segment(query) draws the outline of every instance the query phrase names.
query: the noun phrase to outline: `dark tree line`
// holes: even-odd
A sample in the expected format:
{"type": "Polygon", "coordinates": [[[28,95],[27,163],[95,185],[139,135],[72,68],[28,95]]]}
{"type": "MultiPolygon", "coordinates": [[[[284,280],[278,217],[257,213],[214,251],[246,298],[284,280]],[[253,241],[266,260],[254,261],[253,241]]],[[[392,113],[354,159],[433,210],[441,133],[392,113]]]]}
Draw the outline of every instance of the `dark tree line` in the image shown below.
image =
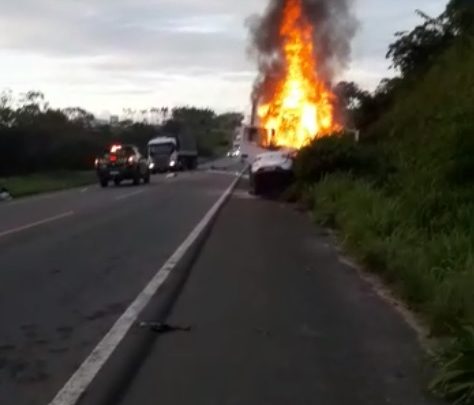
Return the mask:
{"type": "Polygon", "coordinates": [[[386,57],[392,62],[391,67],[400,74],[396,77],[388,79],[383,79],[375,91],[371,93],[360,88],[355,82],[341,82],[335,88],[340,104],[338,108],[343,119],[349,127],[353,127],[363,130],[367,128],[374,122],[389,108],[397,93],[401,90],[410,86],[435,64],[441,54],[457,41],[465,41],[467,46],[472,46],[474,39],[474,0],[451,0],[448,4],[445,11],[438,17],[432,17],[421,11],[416,9],[418,16],[422,19],[422,23],[409,31],[396,32],[395,40],[389,47],[386,57]]]}
{"type": "Polygon", "coordinates": [[[212,155],[220,147],[224,147],[230,143],[235,126],[240,124],[243,117],[238,112],[219,115],[210,110],[185,107],[171,109],[165,108],[158,110],[163,117],[159,124],[153,124],[146,121],[138,122],[127,119],[113,124],[100,122],[93,114],[79,107],[60,109],[52,109],[41,92],[33,91],[23,94],[16,100],[10,91],[5,91],[0,94],[0,175],[10,175],[40,171],[88,169],[92,167],[95,157],[103,152],[112,143],[119,142],[136,144],[143,150],[150,139],[163,133],[175,133],[185,129],[196,136],[200,154],[212,155]]]}

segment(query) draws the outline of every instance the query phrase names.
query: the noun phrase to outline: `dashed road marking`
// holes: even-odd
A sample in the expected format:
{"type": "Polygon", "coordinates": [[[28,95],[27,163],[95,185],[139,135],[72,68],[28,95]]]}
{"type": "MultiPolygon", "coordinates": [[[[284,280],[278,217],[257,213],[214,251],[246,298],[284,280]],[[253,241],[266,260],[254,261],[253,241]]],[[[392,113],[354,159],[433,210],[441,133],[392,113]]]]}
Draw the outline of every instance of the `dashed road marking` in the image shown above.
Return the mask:
{"type": "Polygon", "coordinates": [[[31,223],[24,225],[11,229],[1,232],[0,233],[0,238],[14,234],[33,228],[62,219],[74,215],[74,211],[70,211],[61,214],[31,223]]]}

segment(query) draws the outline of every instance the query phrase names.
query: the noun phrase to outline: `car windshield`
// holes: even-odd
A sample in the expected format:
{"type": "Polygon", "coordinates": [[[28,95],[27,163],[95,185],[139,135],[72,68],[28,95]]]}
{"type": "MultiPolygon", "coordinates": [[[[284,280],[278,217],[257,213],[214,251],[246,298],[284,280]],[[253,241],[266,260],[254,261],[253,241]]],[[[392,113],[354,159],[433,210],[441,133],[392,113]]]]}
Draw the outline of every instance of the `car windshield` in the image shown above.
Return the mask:
{"type": "Polygon", "coordinates": [[[149,146],[149,151],[151,156],[156,155],[166,155],[171,154],[174,150],[175,147],[173,143],[164,143],[162,144],[154,144],[149,146]]]}

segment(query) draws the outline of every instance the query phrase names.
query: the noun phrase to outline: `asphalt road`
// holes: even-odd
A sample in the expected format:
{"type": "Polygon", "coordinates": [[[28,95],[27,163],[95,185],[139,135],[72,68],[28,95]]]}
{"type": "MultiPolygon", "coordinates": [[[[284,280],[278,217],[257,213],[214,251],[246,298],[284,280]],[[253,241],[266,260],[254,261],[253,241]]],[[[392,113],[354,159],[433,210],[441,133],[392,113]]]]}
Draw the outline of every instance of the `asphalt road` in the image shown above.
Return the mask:
{"type": "Polygon", "coordinates": [[[92,186],[0,204],[0,404],[5,405],[45,405],[50,401],[145,285],[233,181],[233,176],[200,172],[179,174],[176,178],[154,177],[150,185],[137,187],[125,186],[106,189],[92,186]]]}
{"type": "MultiPolygon", "coordinates": [[[[328,405],[431,405],[435,403],[423,392],[426,370],[416,335],[395,309],[378,295],[341,256],[330,237],[312,224],[308,217],[283,204],[250,197],[243,181],[220,214],[167,321],[172,326],[191,326],[191,330],[161,334],[145,329],[135,328],[126,339],[129,345],[142,335],[151,341],[143,358],[128,371],[110,367],[98,377],[99,393],[95,395],[93,386],[81,405],[101,395],[101,384],[114,381],[116,373],[123,373],[126,383],[118,387],[112,405],[241,405],[317,404],[328,405]]],[[[150,186],[112,188],[104,190],[94,186],[0,204],[0,405],[47,405],[153,276],[229,186],[242,166],[236,161],[224,159],[203,165],[199,172],[182,174],[175,178],[156,176],[150,186]]],[[[124,346],[119,347],[110,364],[121,364],[124,346]]]]}
{"type": "Polygon", "coordinates": [[[393,307],[376,293],[341,256],[330,237],[312,224],[307,216],[279,203],[251,198],[243,188],[237,190],[220,215],[167,322],[173,326],[192,327],[190,331],[179,331],[160,334],[145,330],[140,333],[156,334],[154,345],[120,400],[119,405],[286,405],[291,404],[306,405],[426,405],[436,403],[423,393],[425,370],[416,335],[393,307]]]}

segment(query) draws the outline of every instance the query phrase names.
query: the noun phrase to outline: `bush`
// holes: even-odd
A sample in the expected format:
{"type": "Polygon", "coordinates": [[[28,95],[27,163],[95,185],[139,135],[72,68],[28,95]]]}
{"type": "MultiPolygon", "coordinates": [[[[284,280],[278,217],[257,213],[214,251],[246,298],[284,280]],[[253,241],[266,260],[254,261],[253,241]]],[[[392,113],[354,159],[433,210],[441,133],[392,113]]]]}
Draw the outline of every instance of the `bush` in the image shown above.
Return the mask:
{"type": "Polygon", "coordinates": [[[440,352],[438,358],[441,368],[439,375],[431,384],[432,390],[452,401],[456,404],[470,404],[474,403],[474,327],[467,326],[461,328],[454,333],[455,337],[449,344],[446,349],[440,352]]]}
{"type": "Polygon", "coordinates": [[[465,36],[454,40],[444,54],[432,54],[425,74],[399,78],[400,83],[386,111],[363,133],[359,144],[353,143],[349,137],[341,136],[319,139],[301,151],[295,165],[299,188],[313,190],[312,202],[313,216],[320,223],[338,228],[346,248],[368,268],[381,274],[412,307],[424,315],[435,335],[453,340],[441,357],[441,372],[432,387],[439,393],[460,404],[474,404],[474,99],[474,38],[465,36]]]}
{"type": "Polygon", "coordinates": [[[29,92],[21,97],[20,101],[15,101],[9,92],[0,92],[0,175],[8,176],[60,170],[84,170],[92,168],[95,157],[103,153],[110,144],[118,142],[136,144],[143,152],[149,140],[160,134],[175,134],[181,131],[189,132],[195,137],[198,145],[198,151],[204,155],[212,156],[228,146],[236,126],[242,115],[230,113],[217,115],[209,109],[185,108],[175,108],[161,125],[154,125],[144,122],[121,121],[115,125],[99,124],[92,115],[79,108],[67,108],[63,110],[51,109],[40,92],[29,92]]]}
{"type": "Polygon", "coordinates": [[[354,141],[353,137],[339,133],[338,135],[330,136],[317,139],[299,152],[295,162],[295,174],[297,181],[304,182],[311,182],[318,181],[326,175],[331,173],[344,172],[349,172],[355,175],[362,176],[371,176],[375,179],[386,178],[389,172],[388,167],[384,167],[383,151],[371,144],[359,144],[354,141]]]}
{"type": "MultiPolygon", "coordinates": [[[[404,194],[393,196],[387,194],[373,183],[363,179],[355,179],[349,175],[333,174],[326,177],[313,187],[313,216],[319,222],[325,225],[336,227],[342,231],[345,245],[367,268],[383,275],[413,307],[424,313],[431,323],[434,332],[446,333],[459,324],[468,323],[474,324],[474,301],[472,297],[474,289],[474,241],[471,228],[466,226],[464,219],[469,215],[474,219],[474,202],[462,208],[463,214],[458,222],[456,214],[446,215],[440,210],[438,215],[446,217],[445,221],[452,225],[433,229],[424,219],[425,214],[423,209],[419,210],[417,202],[408,200],[404,194]]],[[[453,206],[449,205],[444,209],[448,212],[452,211],[453,206]]]]}

